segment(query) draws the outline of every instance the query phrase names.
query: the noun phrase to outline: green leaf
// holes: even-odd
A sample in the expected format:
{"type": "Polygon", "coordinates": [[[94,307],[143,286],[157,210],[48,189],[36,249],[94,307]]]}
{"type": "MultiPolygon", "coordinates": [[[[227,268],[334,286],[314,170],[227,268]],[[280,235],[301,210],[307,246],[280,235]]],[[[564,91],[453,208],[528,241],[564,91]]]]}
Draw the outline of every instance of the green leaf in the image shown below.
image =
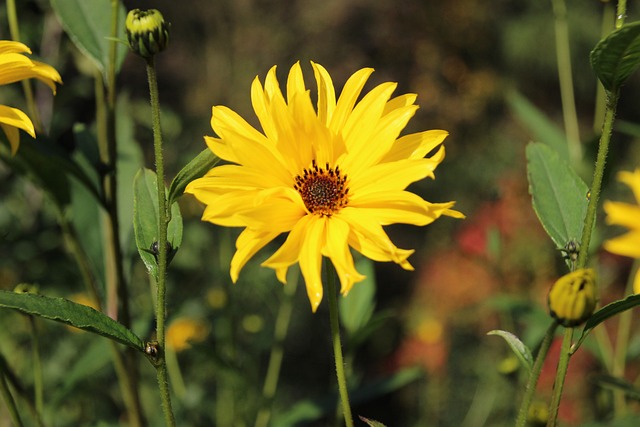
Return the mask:
{"type": "Polygon", "coordinates": [[[598,42],[590,55],[591,65],[604,87],[609,91],[619,88],[640,65],[640,22],[635,22],[624,26],[612,32],[606,37],[598,42]]]}
{"type": "Polygon", "coordinates": [[[526,369],[530,372],[533,367],[533,358],[532,354],[530,350],[518,337],[511,333],[506,331],[500,330],[493,330],[489,332],[488,331],[487,335],[495,335],[500,336],[505,339],[505,340],[509,346],[521,362],[526,369]]]}
{"type": "MultiPolygon", "coordinates": [[[[157,183],[155,172],[145,168],[140,170],[134,180],[134,233],[139,254],[150,273],[157,277],[157,263],[156,256],[152,251],[152,246],[158,242],[159,236],[157,183]]],[[[169,255],[169,259],[180,246],[182,239],[182,219],[178,203],[172,203],[171,208],[171,220],[168,225],[167,234],[167,241],[171,244],[172,251],[169,255]]]]}
{"type": "Polygon", "coordinates": [[[130,330],[121,324],[104,314],[90,307],[61,298],[55,298],[34,294],[0,290],[0,307],[12,308],[28,314],[67,324],[83,330],[98,334],[140,351],[144,352],[144,342],[130,330]]]}
{"type": "Polygon", "coordinates": [[[362,416],[359,416],[360,420],[361,420],[371,427],[386,427],[384,424],[377,421],[368,419],[362,416]]]}
{"type": "Polygon", "coordinates": [[[564,132],[540,110],[526,98],[518,92],[514,90],[508,92],[506,99],[511,109],[518,119],[526,126],[533,136],[533,140],[543,142],[551,147],[559,154],[561,159],[568,161],[569,158],[568,147],[564,132]]]}
{"type": "Polygon", "coordinates": [[[183,194],[186,187],[193,180],[201,177],[218,163],[220,159],[212,153],[210,149],[207,148],[200,153],[184,167],[180,170],[173,180],[170,186],[168,199],[169,203],[173,203],[183,194]]]}
{"type": "MultiPolygon", "coordinates": [[[[112,36],[111,32],[112,18],[111,2],[103,0],[52,0],[51,4],[64,29],[79,50],[91,59],[104,75],[108,69],[111,41],[107,38],[112,36]]],[[[122,3],[118,1],[118,24],[117,37],[125,39],[124,25],[126,14],[126,9],[122,3]]],[[[129,49],[116,43],[117,53],[115,69],[119,70],[129,49]]]]}
{"type": "Polygon", "coordinates": [[[364,257],[358,257],[356,264],[356,269],[362,274],[366,276],[366,279],[355,284],[347,296],[340,298],[339,303],[339,310],[341,323],[348,335],[352,336],[356,334],[368,324],[371,319],[375,306],[375,300],[374,300],[376,289],[375,274],[373,261],[364,257]]]}
{"type": "Polygon", "coordinates": [[[586,322],[581,335],[577,342],[572,347],[571,353],[574,353],[579,347],[591,330],[604,321],[613,316],[640,305],[640,294],[633,294],[621,300],[618,300],[606,305],[595,312],[586,322]]]}
{"type": "Polygon", "coordinates": [[[588,203],[587,197],[588,187],[566,162],[562,161],[554,150],[542,143],[530,143],[525,150],[528,164],[529,191],[532,196],[533,207],[543,227],[559,249],[563,249],[570,240],[580,240],[588,203]]]}

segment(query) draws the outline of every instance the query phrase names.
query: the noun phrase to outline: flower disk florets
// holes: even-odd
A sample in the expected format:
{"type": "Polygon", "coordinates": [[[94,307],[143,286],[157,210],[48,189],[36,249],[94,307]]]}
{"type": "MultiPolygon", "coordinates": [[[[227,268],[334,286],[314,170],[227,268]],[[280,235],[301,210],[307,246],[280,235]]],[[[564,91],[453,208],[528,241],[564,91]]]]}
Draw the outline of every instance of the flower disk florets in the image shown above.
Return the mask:
{"type": "Polygon", "coordinates": [[[314,159],[311,168],[304,168],[302,175],[295,176],[295,183],[294,187],[300,194],[306,207],[310,213],[329,217],[343,207],[347,205],[348,199],[348,188],[346,185],[347,176],[342,176],[338,166],[333,168],[327,163],[324,169],[319,167],[314,159]]]}
{"type": "Polygon", "coordinates": [[[137,54],[145,59],[149,59],[166,48],[169,40],[169,24],[165,22],[161,13],[155,9],[144,10],[134,9],[128,13],[125,24],[127,36],[130,48],[137,54]]]}

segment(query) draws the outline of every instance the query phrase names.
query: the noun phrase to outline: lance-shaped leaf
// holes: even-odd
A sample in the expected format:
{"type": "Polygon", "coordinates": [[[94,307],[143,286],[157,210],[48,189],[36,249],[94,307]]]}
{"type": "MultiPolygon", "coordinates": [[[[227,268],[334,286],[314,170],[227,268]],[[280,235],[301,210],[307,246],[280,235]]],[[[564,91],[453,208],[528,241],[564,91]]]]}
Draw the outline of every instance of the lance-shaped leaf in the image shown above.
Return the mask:
{"type": "Polygon", "coordinates": [[[144,342],[130,330],[123,325],[104,314],[90,307],[61,298],[54,298],[41,295],[0,290],[0,307],[4,307],[18,310],[24,313],[67,324],[83,330],[101,335],[140,351],[144,351],[144,342]]]}
{"type": "MultiPolygon", "coordinates": [[[[134,180],[134,233],[138,251],[147,269],[156,277],[158,268],[157,261],[157,245],[159,245],[158,196],[155,172],[145,168],[140,170],[134,180]]],[[[167,234],[167,241],[170,245],[171,252],[167,255],[169,260],[181,244],[183,227],[181,214],[177,203],[172,203],[171,208],[171,220],[168,225],[167,234]]]]}
{"type": "Polygon", "coordinates": [[[606,37],[598,42],[590,55],[591,64],[596,74],[607,91],[611,91],[615,88],[619,88],[640,65],[640,22],[635,22],[624,26],[612,32],[606,37]]]}
{"type": "Polygon", "coordinates": [[[201,177],[218,163],[221,160],[207,148],[200,153],[185,166],[178,173],[173,180],[170,186],[168,199],[169,203],[173,203],[183,194],[186,187],[193,180],[201,177]]]}
{"type": "Polygon", "coordinates": [[[533,367],[533,358],[532,354],[530,350],[518,337],[511,333],[506,331],[500,330],[493,330],[489,332],[488,331],[487,335],[495,335],[500,336],[505,339],[505,340],[509,346],[521,362],[524,367],[530,372],[533,367]]]}
{"type": "MultiPolygon", "coordinates": [[[[102,0],[52,0],[51,4],[64,29],[79,50],[89,57],[104,74],[110,62],[111,39],[112,10],[111,6],[113,2],[102,0]]],[[[122,3],[118,1],[118,24],[117,37],[125,39],[124,24],[126,16],[126,9],[122,3]]],[[[116,42],[117,53],[116,62],[116,69],[118,71],[129,49],[125,46],[121,46],[116,42]]]]}
{"type": "Polygon", "coordinates": [[[588,204],[588,187],[566,162],[562,161],[556,152],[543,143],[530,143],[526,149],[527,167],[529,183],[529,190],[532,197],[533,207],[543,227],[559,249],[564,248],[570,240],[581,239],[584,220],[588,204]]]}
{"type": "Polygon", "coordinates": [[[613,316],[640,305],[640,295],[634,294],[623,299],[612,302],[601,308],[593,314],[586,322],[581,335],[577,342],[572,346],[571,353],[574,353],[579,347],[591,330],[601,323],[613,316]]]}

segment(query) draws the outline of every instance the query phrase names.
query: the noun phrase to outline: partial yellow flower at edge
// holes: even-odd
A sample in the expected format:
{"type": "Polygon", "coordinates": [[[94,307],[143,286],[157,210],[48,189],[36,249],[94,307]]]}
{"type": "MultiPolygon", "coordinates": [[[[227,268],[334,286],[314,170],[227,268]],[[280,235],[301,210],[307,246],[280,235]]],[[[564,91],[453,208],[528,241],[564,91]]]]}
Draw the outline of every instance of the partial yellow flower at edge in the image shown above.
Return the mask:
{"type": "MultiPolygon", "coordinates": [[[[637,168],[632,172],[623,171],[618,173],[617,179],[628,186],[633,193],[636,200],[636,205],[621,202],[605,201],[603,205],[603,209],[607,215],[606,222],[611,225],[616,225],[625,227],[630,230],[622,235],[608,240],[604,242],[603,246],[608,252],[637,259],[640,259],[640,168],[637,168]]],[[[634,293],[640,294],[640,268],[635,276],[633,284],[634,293]]]]}
{"type": "MultiPolygon", "coordinates": [[[[52,67],[43,63],[29,59],[25,54],[30,54],[31,50],[24,44],[12,41],[0,40],[0,85],[9,84],[32,78],[36,78],[49,86],[55,95],[56,89],[56,83],[61,84],[62,80],[58,72],[52,67]]],[[[6,135],[11,147],[11,152],[14,156],[19,146],[20,139],[19,128],[35,138],[35,130],[33,124],[27,115],[19,109],[0,105],[0,126],[6,135]]]]}
{"type": "Polygon", "coordinates": [[[286,242],[261,265],[275,269],[277,279],[286,284],[287,269],[298,262],[304,278],[312,310],[316,310],[323,296],[321,273],[323,256],[330,259],[338,274],[343,295],[364,278],[355,268],[351,248],[376,261],[393,261],[409,271],[413,269],[407,258],[415,251],[395,247],[382,227],[399,222],[423,227],[443,215],[462,219],[464,215],[453,209],[454,202],[432,203],[405,189],[412,183],[433,176],[433,172],[446,155],[442,141],[448,136],[445,130],[432,130],[398,137],[417,110],[414,93],[391,97],[398,84],[389,82],[378,85],[359,99],[363,88],[373,70],[368,68],[359,70],[350,77],[337,99],[330,75],[321,65],[311,62],[318,92],[316,108],[305,85],[300,63],[292,65],[286,84],[286,96],[282,93],[274,67],[268,72],[263,86],[258,77],[253,82],[251,90],[252,105],[262,128],[261,133],[228,107],[213,106],[211,124],[218,137],[205,137],[205,142],[214,154],[231,164],[214,167],[205,176],[190,183],[185,190],[206,205],[202,219],[219,225],[244,228],[236,242],[236,252],[231,262],[230,274],[233,281],[237,281],[241,269],[257,252],[282,233],[288,233],[286,242]]]}
{"type": "Polygon", "coordinates": [[[179,352],[191,347],[191,342],[198,342],[203,341],[209,332],[209,328],[205,322],[195,319],[184,317],[180,317],[171,322],[171,323],[168,327],[166,335],[166,346],[176,352],[179,352]]]}

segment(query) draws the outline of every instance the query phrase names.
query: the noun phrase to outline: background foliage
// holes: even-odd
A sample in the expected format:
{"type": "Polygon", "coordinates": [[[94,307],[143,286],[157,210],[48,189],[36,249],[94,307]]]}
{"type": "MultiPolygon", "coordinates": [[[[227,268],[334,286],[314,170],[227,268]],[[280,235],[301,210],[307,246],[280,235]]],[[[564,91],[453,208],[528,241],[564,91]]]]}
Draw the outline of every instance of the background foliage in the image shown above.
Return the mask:
{"type": "MultiPolygon", "coordinates": [[[[528,142],[563,138],[551,2],[458,0],[439,2],[428,0],[284,0],[173,1],[124,1],[126,8],[158,8],[171,24],[171,47],[157,58],[168,179],[205,147],[201,136],[209,134],[211,105],[223,104],[252,119],[249,91],[251,81],[277,63],[281,76],[298,59],[310,76],[309,59],[327,67],[338,88],[354,70],[367,66],[376,68],[368,87],[383,81],[399,81],[398,93],[417,92],[420,109],[407,130],[448,129],[447,158],[433,181],[421,182],[414,190],[432,202],[454,200],[468,219],[463,222],[443,220],[428,228],[393,226],[389,231],[397,246],[417,249],[411,260],[417,271],[410,274],[393,265],[375,265],[375,294],[342,309],[347,315],[360,308],[368,322],[346,321],[346,348],[353,384],[359,386],[353,396],[355,413],[396,426],[511,426],[524,382],[516,361],[502,340],[484,335],[493,328],[510,329],[534,349],[548,325],[545,302],[548,286],[567,268],[535,217],[527,187],[525,151],[528,142]]],[[[284,295],[271,272],[259,267],[260,258],[249,263],[235,286],[227,274],[237,232],[200,222],[202,207],[189,196],[179,200],[184,221],[182,245],[169,270],[169,322],[184,316],[199,319],[208,326],[207,338],[177,355],[185,389],[176,391],[176,416],[186,425],[250,426],[261,403],[262,382],[273,341],[274,319],[284,295]]],[[[76,181],[64,176],[41,191],[38,178],[19,173],[19,165],[0,163],[0,289],[12,290],[18,282],[37,283],[44,295],[69,298],[83,290],[79,271],[71,260],[57,219],[64,215],[77,230],[99,273],[102,269],[96,208],[76,181]],[[64,200],[65,212],[58,212],[51,199],[64,200]]],[[[39,321],[47,408],[56,425],[118,425],[121,403],[105,340],[48,321],[39,321]]],[[[52,105],[43,91],[38,96],[49,135],[34,142],[90,165],[97,155],[82,136],[94,126],[93,64],[75,47],[46,0],[27,0],[18,3],[22,36],[38,57],[59,69],[64,81],[52,105]]],[[[302,287],[297,288],[285,347],[284,362],[274,406],[273,425],[327,425],[336,407],[326,303],[312,315],[302,287]]],[[[139,58],[127,55],[118,78],[122,235],[131,295],[134,332],[146,340],[153,329],[153,311],[146,272],[133,243],[133,179],[140,166],[153,164],[145,70],[139,58]]],[[[599,128],[594,128],[596,78],[589,66],[589,53],[601,37],[602,2],[567,0],[577,110],[586,161],[576,168],[588,184],[599,128]]],[[[603,418],[611,401],[598,379],[603,370],[598,351],[582,351],[572,359],[560,418],[569,425],[603,418]]],[[[637,73],[627,82],[621,99],[610,159],[616,170],[631,169],[640,163],[640,114],[635,96],[640,86],[637,73]]],[[[0,309],[0,356],[30,387],[29,323],[24,315],[0,309]]],[[[603,304],[622,295],[629,262],[601,253],[601,296],[603,304]]],[[[140,364],[143,406],[152,426],[161,416],[152,372],[144,359],[140,364]]],[[[603,198],[622,199],[630,197],[607,174],[603,198]]],[[[2,104],[20,106],[20,85],[2,87],[2,104]]],[[[545,400],[550,392],[555,361],[550,355],[548,376],[540,379],[538,399],[545,400]]],[[[628,360],[638,359],[640,341],[637,335],[630,345],[628,360]]],[[[5,11],[0,9],[0,39],[8,39],[5,11]]],[[[639,14],[631,4],[629,21],[639,14]]],[[[584,344],[595,349],[592,336],[584,344]]],[[[594,246],[608,235],[599,233],[594,246]]],[[[2,408],[0,425],[7,424],[2,408]]]]}

